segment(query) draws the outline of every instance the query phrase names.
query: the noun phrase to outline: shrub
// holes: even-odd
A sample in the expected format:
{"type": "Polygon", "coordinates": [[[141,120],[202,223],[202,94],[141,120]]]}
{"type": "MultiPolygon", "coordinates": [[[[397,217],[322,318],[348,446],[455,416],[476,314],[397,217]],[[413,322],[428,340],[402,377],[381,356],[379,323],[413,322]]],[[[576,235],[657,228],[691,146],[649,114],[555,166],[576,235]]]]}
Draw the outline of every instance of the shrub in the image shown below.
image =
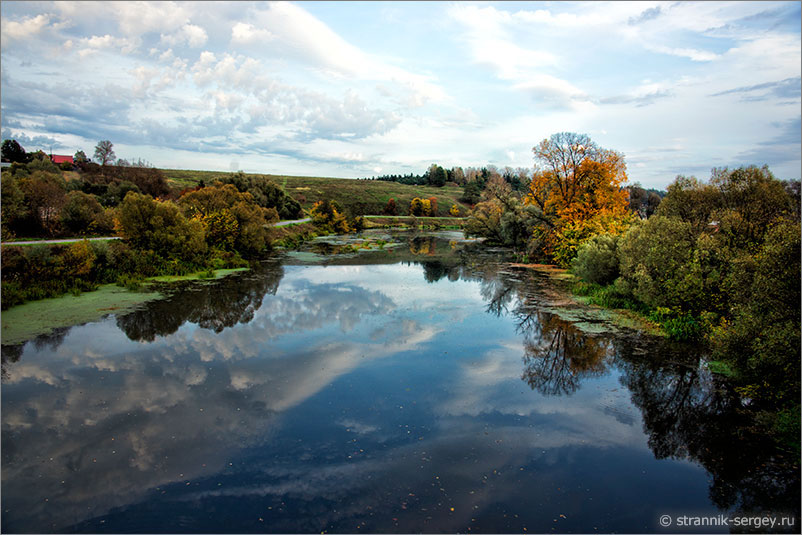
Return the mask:
{"type": "Polygon", "coordinates": [[[577,256],[571,263],[573,272],[586,282],[604,285],[612,283],[618,276],[620,272],[620,265],[618,255],[618,245],[619,237],[611,235],[600,235],[592,238],[579,248],[577,256]]]}
{"type": "Polygon", "coordinates": [[[94,232],[98,222],[102,222],[104,216],[104,212],[103,208],[97,200],[94,195],[90,195],[81,191],[71,191],[67,194],[66,201],[61,210],[61,223],[70,231],[77,234],[86,234],[94,232]]]}
{"type": "Polygon", "coordinates": [[[200,222],[195,220],[187,220],[176,205],[169,201],[159,202],[145,195],[129,192],[119,207],[117,225],[117,231],[137,249],[154,251],[162,259],[196,262],[207,251],[204,230],[200,222]]]}

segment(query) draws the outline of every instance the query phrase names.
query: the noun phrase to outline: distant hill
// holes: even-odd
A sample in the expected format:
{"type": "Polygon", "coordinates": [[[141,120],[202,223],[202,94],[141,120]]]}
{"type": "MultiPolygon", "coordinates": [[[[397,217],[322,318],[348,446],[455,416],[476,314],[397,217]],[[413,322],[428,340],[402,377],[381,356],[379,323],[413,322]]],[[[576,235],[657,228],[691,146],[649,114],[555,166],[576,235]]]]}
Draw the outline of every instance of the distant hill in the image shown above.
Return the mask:
{"type": "MultiPolygon", "coordinates": [[[[446,215],[453,204],[457,204],[464,213],[471,206],[459,201],[464,189],[457,186],[447,186],[439,187],[408,185],[376,180],[308,177],[247,173],[250,176],[267,178],[282,187],[286,193],[299,202],[305,210],[309,210],[315,202],[326,199],[334,200],[355,215],[381,215],[389,199],[394,198],[398,208],[398,215],[406,215],[411,201],[414,197],[425,198],[437,198],[438,214],[446,215]]],[[[213,183],[216,178],[232,174],[227,172],[161,169],[171,186],[182,187],[194,187],[202,180],[207,184],[213,183]]]]}

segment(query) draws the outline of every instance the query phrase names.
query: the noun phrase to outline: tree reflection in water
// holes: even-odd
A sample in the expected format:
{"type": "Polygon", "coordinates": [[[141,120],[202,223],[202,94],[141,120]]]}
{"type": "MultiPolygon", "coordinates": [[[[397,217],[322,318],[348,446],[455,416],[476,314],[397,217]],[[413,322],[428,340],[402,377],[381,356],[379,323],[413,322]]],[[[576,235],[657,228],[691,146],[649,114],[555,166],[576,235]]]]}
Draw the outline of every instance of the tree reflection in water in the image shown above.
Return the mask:
{"type": "Polygon", "coordinates": [[[711,474],[710,499],[721,509],[733,508],[742,513],[755,514],[759,512],[798,512],[800,498],[798,460],[779,452],[771,439],[757,430],[753,416],[745,409],[724,378],[711,374],[699,365],[698,358],[683,358],[679,352],[684,348],[662,348],[662,352],[652,352],[649,358],[633,358],[625,344],[618,347],[618,367],[624,372],[620,381],[630,391],[633,404],[641,410],[650,447],[656,458],[689,459],[702,465],[711,474]]]}
{"type": "Polygon", "coordinates": [[[275,295],[284,272],[280,262],[270,261],[258,264],[248,272],[238,276],[231,276],[207,285],[199,285],[195,283],[186,288],[180,288],[168,299],[148,302],[142,309],[117,317],[117,325],[133,341],[153,341],[158,336],[164,336],[174,333],[186,322],[195,323],[201,327],[219,333],[224,329],[240,323],[248,323],[253,319],[255,311],[259,309],[266,294],[275,295]]]}
{"type": "Polygon", "coordinates": [[[606,360],[609,345],[607,341],[587,336],[571,324],[552,314],[538,312],[527,316],[527,323],[532,327],[526,331],[524,343],[525,353],[523,357],[524,367],[522,378],[533,389],[544,395],[570,395],[576,392],[585,378],[607,374],[606,360]],[[533,321],[536,314],[538,321],[533,321]]]}
{"type": "Polygon", "coordinates": [[[482,295],[487,301],[487,312],[496,315],[509,314],[513,316],[524,339],[523,371],[522,380],[543,395],[571,395],[579,389],[583,381],[609,373],[613,368],[620,372],[620,381],[630,392],[632,402],[641,412],[649,447],[657,459],[688,459],[703,466],[711,475],[710,498],[719,508],[745,514],[756,514],[762,512],[796,514],[798,527],[800,492],[799,459],[779,451],[771,439],[760,433],[751,414],[724,378],[706,371],[699,348],[624,329],[613,335],[586,334],[571,323],[543,310],[549,305],[540,276],[479,269],[470,273],[481,277],[482,295]]]}

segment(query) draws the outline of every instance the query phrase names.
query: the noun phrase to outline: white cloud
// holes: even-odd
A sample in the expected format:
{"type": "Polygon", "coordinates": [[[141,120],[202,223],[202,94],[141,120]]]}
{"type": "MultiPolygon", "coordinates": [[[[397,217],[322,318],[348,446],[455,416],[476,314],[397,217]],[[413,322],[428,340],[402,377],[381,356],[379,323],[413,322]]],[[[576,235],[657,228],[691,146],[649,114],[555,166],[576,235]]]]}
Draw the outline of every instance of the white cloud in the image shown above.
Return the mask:
{"type": "Polygon", "coordinates": [[[171,34],[161,34],[161,41],[170,46],[182,45],[185,44],[190,47],[195,48],[200,47],[207,43],[208,37],[206,32],[202,27],[191,24],[186,24],[177,31],[171,34]]]}
{"type": "MultiPolygon", "coordinates": [[[[784,124],[798,115],[799,96],[792,82],[800,78],[798,7],[790,3],[639,2],[530,5],[421,3],[402,10],[369,4],[341,4],[346,13],[335,16],[322,4],[255,4],[140,2],[86,4],[63,2],[49,4],[8,2],[2,4],[3,84],[3,127],[32,139],[45,136],[78,144],[108,136],[161,166],[204,165],[226,171],[232,158],[249,170],[279,169],[298,174],[345,176],[421,171],[429,164],[530,166],[532,144],[557,131],[589,132],[604,146],[645,158],[630,165],[634,180],[668,183],[679,166],[726,165],[739,154],[747,154],[776,135],[771,124],[784,124]],[[670,139],[689,136],[685,152],[666,155],[646,148],[671,146],[670,139]],[[107,96],[116,104],[103,107],[102,121],[87,121],[89,104],[107,96]]],[[[799,171],[784,163],[765,152],[778,176],[796,176],[799,171]]]]}
{"type": "Polygon", "coordinates": [[[539,102],[559,108],[572,108],[578,111],[588,111],[594,107],[585,93],[567,81],[545,74],[540,74],[513,85],[513,89],[523,91],[539,102]]]}
{"type": "MultiPolygon", "coordinates": [[[[287,57],[292,57],[329,76],[355,78],[363,80],[379,80],[400,86],[406,91],[402,103],[416,108],[430,102],[441,102],[447,100],[448,96],[442,87],[433,82],[431,76],[411,72],[380,60],[349,43],[325,24],[297,5],[286,2],[271,3],[268,9],[255,13],[253,18],[262,32],[267,32],[276,39],[270,39],[276,51],[287,57]]],[[[238,24],[239,38],[250,37],[252,25],[238,24]]]]}
{"type": "Polygon", "coordinates": [[[91,7],[108,10],[117,22],[120,29],[125,36],[140,36],[149,32],[168,33],[181,27],[189,22],[192,7],[191,3],[127,1],[128,2],[109,2],[102,5],[95,5],[91,7]]]}
{"type": "Polygon", "coordinates": [[[704,62],[716,60],[720,57],[719,55],[711,52],[689,48],[680,48],[664,46],[653,46],[652,49],[657,52],[676,56],[689,58],[693,61],[704,62]]]}
{"type": "Polygon", "coordinates": [[[88,38],[81,39],[81,44],[84,47],[79,51],[79,55],[84,56],[100,51],[107,51],[118,50],[124,54],[128,54],[137,48],[139,42],[135,39],[131,39],[115,37],[110,34],[106,34],[102,36],[95,35],[88,38]]]}
{"type": "Polygon", "coordinates": [[[233,44],[250,44],[261,43],[273,40],[277,37],[266,29],[257,28],[248,23],[238,22],[232,27],[231,40],[233,44]]]}
{"type": "Polygon", "coordinates": [[[17,40],[31,38],[42,32],[43,29],[47,26],[51,19],[51,15],[47,14],[40,14],[33,17],[28,17],[18,21],[8,20],[4,18],[1,25],[3,41],[10,39],[17,40]]]}

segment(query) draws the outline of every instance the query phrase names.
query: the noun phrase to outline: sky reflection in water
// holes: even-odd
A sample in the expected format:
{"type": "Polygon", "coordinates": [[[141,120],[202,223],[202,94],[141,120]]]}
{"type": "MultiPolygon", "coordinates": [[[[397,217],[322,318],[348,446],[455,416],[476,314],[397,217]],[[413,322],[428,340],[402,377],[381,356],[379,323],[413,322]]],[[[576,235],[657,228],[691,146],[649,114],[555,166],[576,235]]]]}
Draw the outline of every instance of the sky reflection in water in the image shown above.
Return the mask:
{"type": "Polygon", "coordinates": [[[127,316],[73,328],[53,343],[27,343],[18,359],[5,359],[2,404],[2,499],[4,531],[215,532],[428,532],[655,531],[659,515],[677,511],[714,514],[745,502],[743,489],[711,490],[709,476],[692,451],[673,420],[658,434],[652,429],[679,392],[695,417],[724,403],[694,368],[647,365],[621,358],[622,351],[644,352],[651,342],[639,340],[623,343],[608,336],[587,337],[564,321],[525,303],[537,298],[539,281],[503,272],[492,262],[444,266],[413,264],[297,266],[268,263],[259,271],[182,293],[127,316]]]}

